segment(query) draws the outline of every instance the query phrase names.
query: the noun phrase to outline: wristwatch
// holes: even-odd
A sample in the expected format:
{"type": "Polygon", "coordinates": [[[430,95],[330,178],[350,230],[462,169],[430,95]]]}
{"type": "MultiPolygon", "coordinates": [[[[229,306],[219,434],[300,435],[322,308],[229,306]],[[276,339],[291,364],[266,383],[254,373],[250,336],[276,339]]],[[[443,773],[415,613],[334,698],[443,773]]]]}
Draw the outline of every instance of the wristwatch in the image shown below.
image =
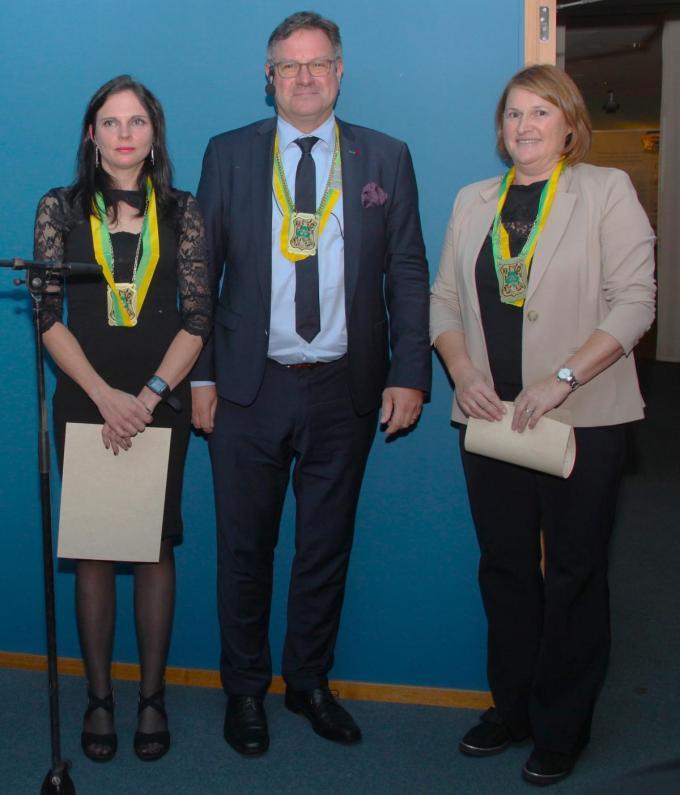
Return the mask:
{"type": "Polygon", "coordinates": [[[572,369],[563,365],[557,372],[557,381],[568,384],[572,392],[576,390],[581,384],[576,378],[572,369]]]}
{"type": "Polygon", "coordinates": [[[181,403],[178,398],[173,395],[167,382],[159,376],[155,374],[146,382],[146,386],[153,392],[160,397],[162,401],[167,403],[172,408],[176,411],[180,411],[182,407],[181,403]]]}

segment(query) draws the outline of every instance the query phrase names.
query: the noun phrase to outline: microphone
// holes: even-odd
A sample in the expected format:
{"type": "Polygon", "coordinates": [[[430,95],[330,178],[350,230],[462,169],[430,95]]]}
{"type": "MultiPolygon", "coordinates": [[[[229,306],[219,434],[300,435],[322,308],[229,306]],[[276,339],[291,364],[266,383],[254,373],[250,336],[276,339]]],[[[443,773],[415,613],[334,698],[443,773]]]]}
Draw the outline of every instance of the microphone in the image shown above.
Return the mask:
{"type": "Polygon", "coordinates": [[[0,260],[0,267],[11,268],[14,270],[42,270],[49,272],[67,276],[98,276],[102,273],[100,265],[96,263],[74,262],[64,262],[60,263],[47,261],[38,261],[24,260],[20,258],[15,258],[10,260],[0,260]]]}

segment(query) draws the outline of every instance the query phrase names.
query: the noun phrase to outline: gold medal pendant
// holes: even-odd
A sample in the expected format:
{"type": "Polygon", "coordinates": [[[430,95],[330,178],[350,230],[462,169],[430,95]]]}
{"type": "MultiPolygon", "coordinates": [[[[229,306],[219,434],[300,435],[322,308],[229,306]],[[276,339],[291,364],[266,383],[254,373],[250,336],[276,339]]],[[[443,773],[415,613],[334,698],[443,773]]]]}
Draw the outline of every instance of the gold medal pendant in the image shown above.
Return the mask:
{"type": "MultiPolygon", "coordinates": [[[[116,290],[120,298],[122,305],[128,316],[130,321],[130,325],[133,326],[137,324],[137,289],[136,284],[132,282],[126,283],[115,283],[116,290]]],[[[111,326],[118,326],[114,296],[111,287],[107,286],[107,308],[108,324],[111,326]]]]}
{"type": "Polygon", "coordinates": [[[288,231],[288,252],[292,254],[307,256],[312,256],[316,254],[319,228],[319,218],[317,214],[311,213],[297,212],[295,211],[291,213],[288,231]]]}
{"type": "Polygon", "coordinates": [[[516,257],[512,258],[500,258],[497,263],[497,271],[499,282],[500,300],[504,303],[513,304],[519,300],[525,301],[526,297],[528,277],[526,263],[524,257],[516,257]]]}

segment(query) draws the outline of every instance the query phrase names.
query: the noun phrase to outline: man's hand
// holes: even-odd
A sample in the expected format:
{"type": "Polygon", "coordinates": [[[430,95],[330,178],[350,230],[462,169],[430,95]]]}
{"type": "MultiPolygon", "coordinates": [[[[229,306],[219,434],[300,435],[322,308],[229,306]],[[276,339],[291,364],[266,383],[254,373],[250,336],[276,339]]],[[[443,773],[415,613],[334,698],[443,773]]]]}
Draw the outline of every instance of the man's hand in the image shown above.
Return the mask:
{"type": "Polygon", "coordinates": [[[419,389],[400,387],[388,387],[384,389],[380,419],[381,424],[386,424],[385,433],[389,436],[399,431],[407,429],[416,423],[420,415],[425,394],[419,389]]]}
{"type": "Polygon", "coordinates": [[[217,393],[215,385],[196,386],[191,388],[192,400],[192,424],[197,430],[201,430],[207,433],[211,433],[214,428],[214,421],[217,404],[217,393]]]}

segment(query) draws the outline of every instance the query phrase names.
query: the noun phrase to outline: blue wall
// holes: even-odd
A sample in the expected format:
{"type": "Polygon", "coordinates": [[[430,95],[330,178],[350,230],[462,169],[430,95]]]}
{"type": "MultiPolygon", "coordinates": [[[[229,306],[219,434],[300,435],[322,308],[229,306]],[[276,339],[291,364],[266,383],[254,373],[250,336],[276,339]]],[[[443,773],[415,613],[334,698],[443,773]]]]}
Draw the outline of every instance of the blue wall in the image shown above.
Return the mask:
{"type": "MultiPolygon", "coordinates": [[[[264,100],[262,65],[267,34],[296,6],[276,0],[219,0],[135,2],[4,0],[0,17],[4,38],[0,101],[0,257],[30,256],[34,208],[45,190],[71,181],[80,121],[87,99],[107,79],[126,70],[149,85],[165,106],[178,187],[195,190],[208,136],[270,114],[264,100]]],[[[457,452],[457,433],[449,427],[450,388],[437,362],[433,396],[416,432],[394,443],[376,440],[364,484],[334,676],[341,679],[479,689],[487,688],[484,670],[485,624],[476,585],[477,554],[457,452]]],[[[338,21],[344,37],[345,75],[337,112],[341,117],[391,134],[410,143],[421,193],[421,209],[433,279],[453,196],[462,185],[499,172],[492,127],[493,107],[504,82],[522,64],[522,0],[420,0],[383,0],[374,3],[346,0],[341,4],[318,1],[314,8],[338,21]]],[[[0,502],[3,518],[0,533],[0,650],[44,653],[44,630],[38,495],[35,467],[36,412],[29,302],[23,289],[12,288],[10,272],[0,272],[0,351],[2,394],[0,405],[0,502]]],[[[192,438],[184,494],[186,541],[178,550],[178,604],[170,663],[177,666],[217,668],[218,638],[214,604],[214,523],[208,455],[203,440],[192,438]]],[[[285,623],[285,597],[292,546],[292,508],[288,500],[278,553],[271,634],[275,661],[279,658],[285,623]]],[[[74,578],[70,564],[60,564],[57,578],[59,653],[68,656],[80,655],[72,607],[74,578]]],[[[119,576],[119,617],[114,658],[125,662],[137,659],[131,613],[131,576],[119,576]]]]}

